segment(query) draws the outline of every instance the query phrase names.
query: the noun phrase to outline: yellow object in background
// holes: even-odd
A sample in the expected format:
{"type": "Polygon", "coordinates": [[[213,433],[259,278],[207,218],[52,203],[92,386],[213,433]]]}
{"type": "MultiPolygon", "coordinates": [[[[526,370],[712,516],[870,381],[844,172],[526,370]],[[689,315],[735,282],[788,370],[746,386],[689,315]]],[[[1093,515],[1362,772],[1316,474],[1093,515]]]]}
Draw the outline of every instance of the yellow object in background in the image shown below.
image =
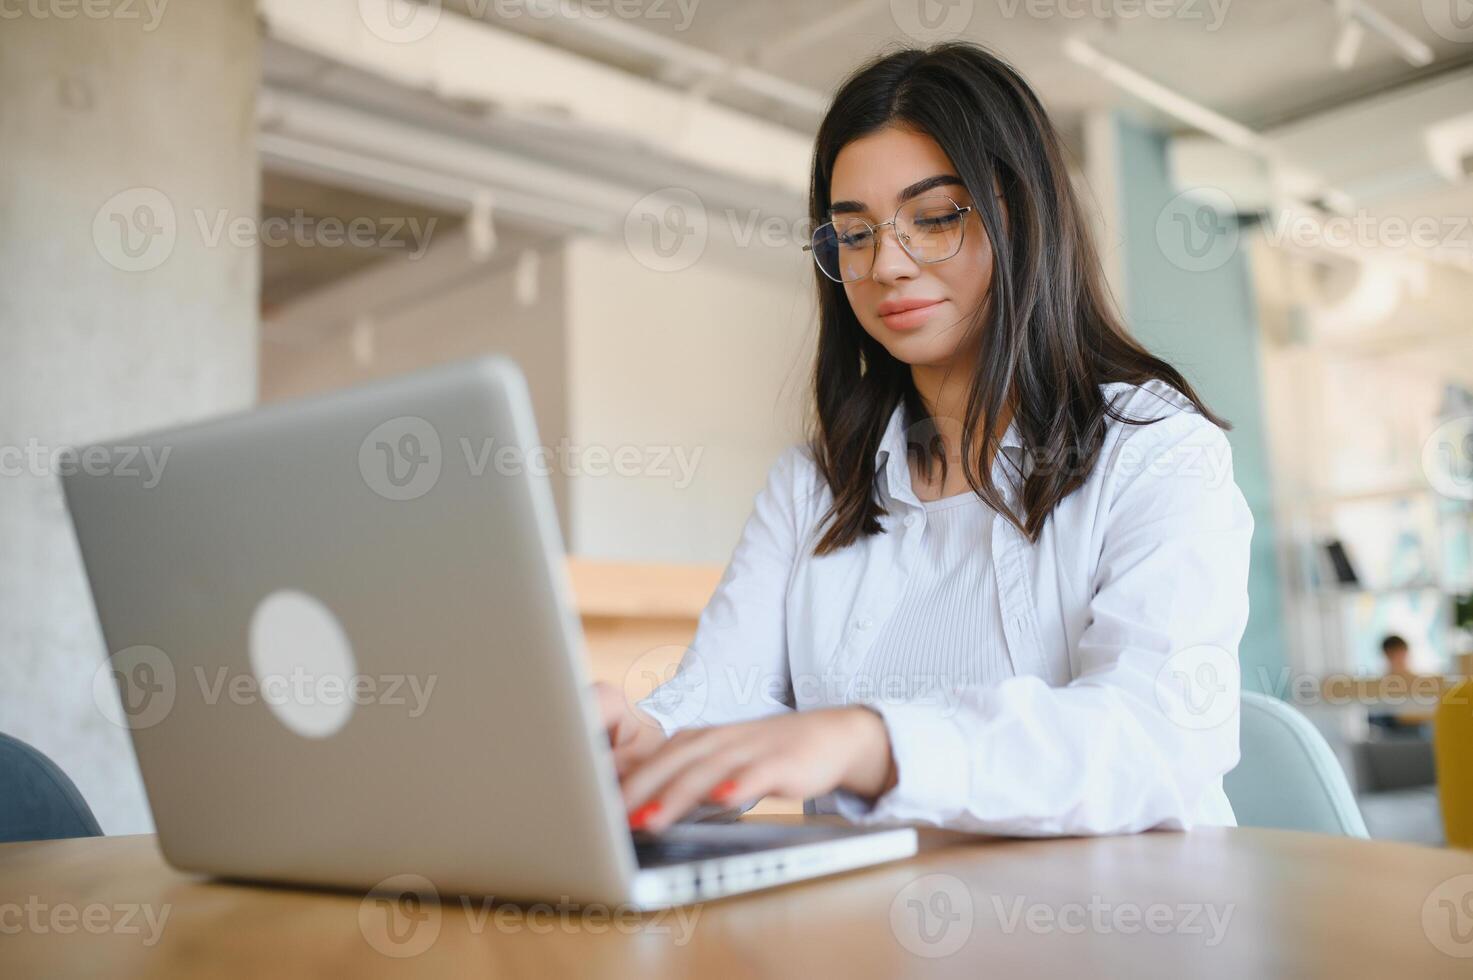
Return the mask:
{"type": "Polygon", "coordinates": [[[1433,738],[1438,788],[1448,847],[1473,849],[1473,678],[1466,678],[1444,694],[1436,710],[1433,729],[1433,738]]]}

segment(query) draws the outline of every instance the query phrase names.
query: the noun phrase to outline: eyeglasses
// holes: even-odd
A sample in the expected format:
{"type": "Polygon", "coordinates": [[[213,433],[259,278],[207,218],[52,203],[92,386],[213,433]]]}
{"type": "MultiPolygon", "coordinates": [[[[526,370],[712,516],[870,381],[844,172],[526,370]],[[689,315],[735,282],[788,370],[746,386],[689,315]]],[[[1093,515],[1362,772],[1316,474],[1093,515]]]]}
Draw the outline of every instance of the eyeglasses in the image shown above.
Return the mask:
{"type": "Polygon", "coordinates": [[[840,283],[854,282],[869,275],[877,255],[879,231],[887,225],[894,225],[899,246],[917,263],[931,264],[950,258],[959,252],[964,237],[965,215],[972,210],[972,206],[961,206],[945,195],[934,195],[913,200],[900,205],[891,220],[874,225],[857,216],[845,216],[816,228],[809,244],[803,246],[805,251],[810,251],[820,270],[829,278],[840,283]]]}

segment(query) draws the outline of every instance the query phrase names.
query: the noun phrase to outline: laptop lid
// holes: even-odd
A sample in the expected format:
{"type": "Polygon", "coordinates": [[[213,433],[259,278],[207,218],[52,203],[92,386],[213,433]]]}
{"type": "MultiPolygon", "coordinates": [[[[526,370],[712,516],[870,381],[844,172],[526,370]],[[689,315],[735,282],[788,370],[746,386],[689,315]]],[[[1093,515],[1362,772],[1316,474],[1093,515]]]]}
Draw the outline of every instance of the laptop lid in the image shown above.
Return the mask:
{"type": "Polygon", "coordinates": [[[245,878],[366,887],[403,873],[419,874],[444,891],[614,901],[627,895],[636,869],[616,779],[591,699],[550,489],[532,454],[538,443],[525,379],[510,360],[489,357],[139,438],[162,464],[152,485],[117,463],[118,446],[80,448],[62,479],[111,660],[99,673],[98,703],[130,729],[164,854],[177,867],[245,878]],[[105,686],[115,681],[125,708],[120,714],[105,686]]]}

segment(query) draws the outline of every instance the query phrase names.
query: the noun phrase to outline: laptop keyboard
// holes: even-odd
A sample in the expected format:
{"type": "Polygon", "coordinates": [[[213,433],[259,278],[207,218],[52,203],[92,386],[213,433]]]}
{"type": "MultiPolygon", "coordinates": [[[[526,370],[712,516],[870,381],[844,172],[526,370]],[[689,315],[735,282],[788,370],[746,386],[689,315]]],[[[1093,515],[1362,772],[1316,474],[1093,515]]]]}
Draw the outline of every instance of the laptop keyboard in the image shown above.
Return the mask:
{"type": "Polygon", "coordinates": [[[666,840],[655,837],[643,840],[636,834],[634,844],[637,861],[640,867],[655,867],[701,861],[767,849],[763,846],[750,843],[666,840]]]}
{"type": "Polygon", "coordinates": [[[639,831],[632,834],[638,865],[645,868],[687,863],[812,843],[845,835],[831,827],[764,825],[758,824],[678,824],[658,834],[639,831]]]}

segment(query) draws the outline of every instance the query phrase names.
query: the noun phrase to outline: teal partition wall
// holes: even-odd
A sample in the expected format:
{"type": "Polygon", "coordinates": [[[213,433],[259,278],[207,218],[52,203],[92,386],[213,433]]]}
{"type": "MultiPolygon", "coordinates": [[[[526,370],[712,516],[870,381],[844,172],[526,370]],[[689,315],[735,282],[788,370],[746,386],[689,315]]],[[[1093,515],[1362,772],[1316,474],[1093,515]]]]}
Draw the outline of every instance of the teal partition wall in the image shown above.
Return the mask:
{"type": "Polygon", "coordinates": [[[1240,229],[1226,199],[1213,190],[1183,198],[1172,185],[1167,169],[1166,134],[1143,126],[1117,113],[1113,118],[1123,252],[1126,315],[1131,329],[1153,352],[1177,366],[1216,413],[1230,421],[1234,473],[1255,518],[1250,583],[1250,617],[1240,651],[1244,688],[1275,694],[1286,665],[1282,595],[1274,547],[1275,536],[1259,353],[1260,336],[1247,257],[1240,243],[1240,229]]]}

